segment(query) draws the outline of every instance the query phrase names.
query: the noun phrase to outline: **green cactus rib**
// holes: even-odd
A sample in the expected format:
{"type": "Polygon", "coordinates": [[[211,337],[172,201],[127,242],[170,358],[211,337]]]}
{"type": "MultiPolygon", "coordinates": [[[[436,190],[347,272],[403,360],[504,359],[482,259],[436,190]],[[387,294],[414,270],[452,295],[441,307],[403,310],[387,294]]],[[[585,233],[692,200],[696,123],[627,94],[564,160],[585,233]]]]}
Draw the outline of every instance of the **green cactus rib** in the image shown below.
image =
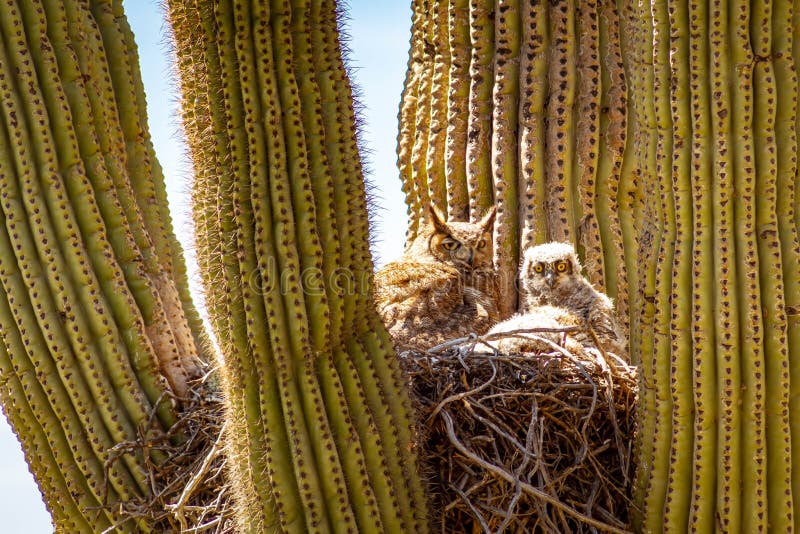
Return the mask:
{"type": "MultiPolygon", "coordinates": [[[[771,63],[757,62],[754,71],[754,92],[758,97],[755,102],[754,119],[754,131],[764,133],[755,136],[756,172],[756,221],[762,304],[765,332],[765,369],[767,397],[765,404],[767,436],[768,521],[771,529],[790,530],[793,526],[791,461],[792,457],[789,415],[789,358],[787,338],[787,320],[785,310],[781,247],[778,237],[778,224],[776,211],[777,150],[775,135],[776,91],[774,72],[771,63]]],[[[759,26],[769,26],[769,13],[755,5],[754,19],[760,22],[759,26]]],[[[762,42],[767,39],[754,34],[754,42],[762,42]]]]}
{"type": "MultiPolygon", "coordinates": [[[[784,51],[791,54],[791,62],[793,66],[793,72],[797,75],[797,70],[800,65],[800,39],[794,38],[794,34],[800,29],[800,9],[794,7],[791,11],[791,24],[792,36],[790,40],[791,46],[791,51],[784,51]]],[[[800,194],[795,194],[793,210],[796,230],[800,235],[800,194]]],[[[795,124],[794,129],[796,133],[800,127],[800,113],[794,115],[795,124]]],[[[795,178],[795,188],[800,188],[800,179],[795,178]]]]}
{"type": "MultiPolygon", "coordinates": [[[[440,204],[444,197],[440,199],[431,196],[433,189],[430,183],[429,174],[427,167],[427,152],[430,134],[430,119],[432,106],[431,91],[433,72],[434,49],[432,45],[434,37],[433,30],[433,17],[425,16],[419,33],[423,36],[423,47],[421,51],[419,73],[416,83],[416,112],[414,116],[414,136],[410,161],[412,178],[421,203],[424,207],[435,203],[439,200],[438,208],[445,208],[440,204]]],[[[422,8],[427,13],[433,13],[433,4],[435,0],[425,0],[422,8]]],[[[423,209],[423,218],[425,213],[423,209]]]]}
{"type": "Polygon", "coordinates": [[[694,0],[689,3],[689,48],[690,76],[689,80],[692,123],[692,157],[693,239],[692,262],[693,268],[692,283],[693,291],[692,306],[693,370],[693,388],[695,411],[691,510],[689,521],[690,528],[702,531],[713,529],[716,498],[716,468],[717,432],[716,424],[718,392],[715,381],[715,357],[713,345],[716,331],[714,317],[714,294],[705,289],[716,283],[714,270],[710,266],[714,264],[714,235],[716,231],[713,224],[712,161],[709,144],[710,130],[709,90],[706,84],[708,72],[708,7],[706,3],[694,0]]]}
{"type": "Polygon", "coordinates": [[[429,93],[427,98],[430,102],[429,114],[425,119],[428,129],[428,136],[424,154],[429,196],[433,205],[440,208],[443,213],[449,213],[448,192],[448,177],[445,171],[445,156],[447,133],[448,97],[450,58],[448,40],[435,37],[448,35],[448,8],[449,0],[432,0],[432,10],[434,14],[429,24],[429,34],[433,52],[429,93]]]}
{"type": "MultiPolygon", "coordinates": [[[[689,42],[680,36],[681,29],[688,26],[687,6],[681,1],[669,0],[667,4],[669,39],[670,97],[670,114],[672,126],[672,147],[670,176],[674,202],[674,254],[672,263],[670,321],[671,348],[669,361],[672,428],[667,479],[660,482],[667,485],[663,504],[663,524],[651,521],[649,526],[671,532],[680,532],[686,528],[690,509],[693,437],[692,356],[692,332],[691,293],[678,289],[692,287],[692,243],[693,207],[690,183],[692,148],[689,142],[692,132],[689,92],[689,42]]],[[[657,500],[651,498],[652,506],[662,506],[657,500]]],[[[654,486],[655,491],[665,491],[654,486]]],[[[658,362],[664,366],[668,362],[658,362]]]]}
{"type": "Polygon", "coordinates": [[[735,188],[740,198],[735,202],[737,274],[740,291],[739,321],[740,325],[740,351],[742,382],[742,425],[741,453],[742,459],[742,532],[767,531],[767,514],[765,408],[765,369],[763,342],[763,321],[760,295],[755,213],[755,183],[753,113],[753,75],[749,28],[750,8],[748,1],[741,0],[732,5],[732,20],[736,21],[732,32],[731,61],[730,69],[735,80],[733,124],[735,188]]]}
{"type": "Polygon", "coordinates": [[[494,44],[495,40],[493,19],[494,11],[490,4],[481,0],[470,0],[469,11],[471,52],[469,73],[470,83],[467,131],[467,184],[469,199],[470,220],[478,220],[494,202],[491,163],[491,130],[488,119],[492,116],[492,97],[494,73],[493,68],[494,44]]]}
{"type": "Polygon", "coordinates": [[[624,263],[628,293],[628,301],[624,308],[627,312],[629,331],[629,344],[632,361],[638,361],[640,357],[638,349],[640,343],[639,338],[642,332],[640,325],[640,302],[635,299],[640,285],[641,269],[644,258],[637,259],[638,253],[627,252],[637,250],[638,244],[637,228],[641,221],[641,206],[642,198],[639,190],[638,161],[642,160],[641,147],[645,141],[640,118],[642,85],[638,71],[632,61],[633,55],[638,54],[642,61],[650,61],[649,56],[642,56],[641,48],[641,36],[637,35],[638,29],[636,17],[631,13],[632,9],[628,4],[620,6],[619,18],[620,50],[626,51],[621,56],[624,65],[628,97],[628,118],[626,122],[625,146],[619,170],[619,180],[615,180],[609,192],[613,193],[616,188],[616,211],[619,215],[621,240],[623,253],[621,259],[624,263]]]}
{"type": "Polygon", "coordinates": [[[396,150],[398,166],[409,219],[406,240],[410,242],[416,237],[420,222],[423,218],[425,206],[422,205],[420,194],[417,189],[417,185],[413,178],[413,169],[410,162],[414,143],[416,122],[412,118],[416,116],[417,109],[419,74],[422,61],[421,57],[424,41],[421,37],[425,12],[422,8],[426,0],[412,0],[413,18],[411,32],[409,57],[406,74],[403,85],[400,108],[398,113],[399,125],[396,150]]]}
{"type": "Polygon", "coordinates": [[[599,51],[599,26],[597,1],[591,0],[578,6],[578,59],[577,75],[579,80],[576,106],[578,117],[576,128],[576,161],[579,180],[576,180],[581,217],[579,224],[578,235],[584,250],[584,268],[589,281],[600,289],[605,286],[604,259],[596,211],[596,198],[597,166],[599,158],[601,89],[601,75],[599,51]]]}
{"type": "MultiPolygon", "coordinates": [[[[146,331],[147,319],[153,322],[147,282],[142,274],[136,274],[138,254],[129,239],[130,235],[119,210],[114,187],[108,179],[107,171],[118,166],[112,158],[103,158],[104,149],[99,146],[97,133],[106,130],[105,126],[95,130],[89,121],[94,114],[90,112],[75,113],[71,110],[89,110],[90,104],[87,89],[80,81],[81,74],[75,58],[63,54],[57,68],[71,82],[64,86],[58,83],[42,85],[42,92],[48,107],[57,111],[50,113],[54,132],[64,134],[53,137],[59,153],[58,165],[62,173],[69,175],[79,171],[84,161],[85,176],[64,182],[70,198],[79,198],[87,210],[77,210],[78,225],[92,247],[87,247],[100,283],[128,351],[138,379],[144,389],[151,404],[155,405],[169,386],[160,375],[158,358],[146,331]],[[130,274],[124,279],[122,270],[108,260],[112,257],[130,267],[130,274]],[[145,288],[132,293],[141,296],[136,303],[127,288],[145,288]]],[[[50,18],[54,41],[68,40],[66,33],[66,13],[62,11],[44,11],[50,18]]],[[[34,46],[32,53],[37,62],[55,69],[57,60],[49,47],[34,46]]],[[[168,426],[174,420],[169,403],[162,403],[158,409],[162,422],[168,426]]],[[[57,6],[49,5],[50,10],[57,6]]]]}
{"type": "Polygon", "coordinates": [[[449,69],[448,73],[449,81],[447,92],[447,121],[444,159],[448,213],[448,217],[453,220],[467,220],[469,216],[469,204],[467,186],[467,164],[466,160],[467,124],[466,118],[468,109],[469,85],[469,0],[453,0],[447,9],[447,31],[441,30],[448,35],[449,69]]]}
{"type": "Polygon", "coordinates": [[[574,107],[577,85],[576,67],[574,59],[576,52],[576,44],[575,5],[567,0],[558,0],[552,3],[548,12],[551,31],[551,56],[548,75],[550,99],[546,109],[547,123],[546,141],[548,150],[548,156],[546,166],[548,239],[558,241],[570,241],[575,237],[577,228],[573,182],[573,172],[575,164],[574,141],[575,118],[574,107]]]}
{"type": "Polygon", "coordinates": [[[494,230],[494,262],[499,288],[498,310],[502,316],[510,316],[516,309],[516,280],[520,256],[517,244],[519,239],[518,193],[517,189],[518,141],[517,134],[519,98],[519,65],[518,58],[520,47],[520,15],[519,2],[515,0],[501,0],[497,3],[495,17],[495,36],[494,81],[492,110],[491,165],[496,211],[494,230]]]}
{"type": "MultiPolygon", "coordinates": [[[[622,5],[620,16],[621,47],[628,51],[623,58],[630,95],[629,108],[632,120],[628,124],[627,144],[618,186],[618,208],[621,214],[624,246],[626,251],[625,258],[630,290],[630,336],[629,343],[632,361],[641,362],[640,383],[647,386],[641,389],[640,400],[643,414],[655,414],[657,407],[656,391],[663,391],[664,384],[655,384],[656,377],[652,359],[654,339],[644,334],[652,330],[655,308],[654,304],[655,264],[647,261],[658,224],[655,213],[651,212],[649,220],[644,220],[645,210],[652,210],[653,196],[644,194],[647,189],[652,190],[656,163],[655,140],[656,121],[651,100],[642,96],[642,92],[653,76],[650,68],[638,68],[653,63],[653,51],[651,43],[643,41],[643,31],[652,26],[652,15],[646,5],[622,5]],[[640,261],[632,261],[631,256],[637,257],[640,261]]],[[[643,441],[635,444],[641,467],[637,472],[635,492],[637,503],[645,497],[657,451],[654,442],[643,441]]],[[[662,430],[656,427],[655,417],[642,417],[639,435],[639,440],[647,440],[662,430]]],[[[656,521],[660,520],[661,511],[656,509],[656,521]]]]}
{"type": "MultiPolygon", "coordinates": [[[[776,199],[776,213],[782,214],[778,217],[779,237],[781,246],[784,287],[784,301],[787,323],[787,343],[789,356],[800,354],[800,247],[797,228],[794,224],[797,189],[796,179],[798,168],[797,159],[798,143],[794,120],[798,113],[798,82],[796,69],[792,62],[793,29],[792,20],[794,6],[779,2],[774,5],[773,23],[773,60],[776,83],[776,107],[775,132],[777,155],[776,190],[780,192],[776,199]]],[[[790,357],[790,413],[800,413],[800,364],[795,357],[790,357]]],[[[800,442],[800,423],[793,416],[790,420],[792,443],[792,466],[800,465],[800,447],[795,446],[800,442]]],[[[792,477],[792,494],[800,497],[800,478],[795,473],[792,477]]],[[[794,518],[794,529],[800,528],[800,517],[796,514],[794,518]]]]}
{"type": "Polygon", "coordinates": [[[520,230],[520,249],[539,243],[547,242],[545,171],[545,122],[544,111],[546,96],[546,80],[549,38],[546,12],[548,2],[532,2],[522,6],[521,19],[522,32],[520,58],[521,93],[520,98],[519,137],[520,153],[518,186],[520,230]]]}
{"type": "Polygon", "coordinates": [[[617,314],[627,334],[629,297],[621,226],[617,199],[627,130],[627,86],[620,47],[619,18],[614,4],[605,0],[600,3],[600,44],[603,61],[601,89],[602,93],[602,105],[600,119],[601,140],[597,166],[597,180],[595,194],[595,209],[604,256],[605,286],[607,294],[614,298],[617,314]]]}
{"type": "Polygon", "coordinates": [[[670,463],[670,437],[672,433],[672,402],[670,386],[670,365],[672,348],[670,299],[671,295],[676,228],[671,167],[673,153],[672,122],[669,103],[669,24],[665,2],[651,5],[653,37],[652,43],[653,113],[656,129],[655,175],[658,179],[658,195],[660,199],[658,227],[655,249],[657,250],[653,285],[653,346],[650,352],[641,352],[643,381],[649,385],[647,395],[653,434],[643,446],[650,448],[646,453],[650,459],[648,486],[643,498],[646,521],[645,529],[659,529],[664,522],[664,507],[667,491],[672,488],[665,483],[669,475],[670,463]]]}
{"type": "Polygon", "coordinates": [[[741,371],[737,356],[740,335],[738,321],[739,313],[734,225],[734,181],[731,152],[731,115],[728,111],[732,103],[729,81],[729,46],[726,40],[729,31],[727,6],[716,0],[710,6],[709,28],[711,115],[714,162],[712,198],[714,226],[714,271],[717,282],[715,286],[716,339],[715,343],[718,402],[717,486],[716,521],[723,530],[734,532],[741,531],[741,498],[739,491],[742,482],[741,427],[741,371]]]}

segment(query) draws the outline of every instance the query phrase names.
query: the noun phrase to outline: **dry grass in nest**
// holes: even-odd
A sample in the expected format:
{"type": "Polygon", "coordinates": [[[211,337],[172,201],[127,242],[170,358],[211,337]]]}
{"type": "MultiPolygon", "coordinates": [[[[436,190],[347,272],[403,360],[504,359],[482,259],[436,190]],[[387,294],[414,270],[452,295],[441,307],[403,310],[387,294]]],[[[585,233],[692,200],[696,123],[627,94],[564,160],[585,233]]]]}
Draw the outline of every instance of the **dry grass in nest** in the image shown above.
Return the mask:
{"type": "MultiPolygon", "coordinates": [[[[118,461],[123,453],[141,451],[148,460],[151,496],[148,500],[114,505],[115,510],[121,513],[123,522],[133,521],[146,523],[155,532],[230,534],[235,531],[231,497],[226,477],[225,459],[222,448],[223,420],[223,404],[215,390],[203,381],[194,387],[191,399],[182,399],[182,408],[178,420],[168,433],[156,440],[141,437],[136,441],[119,444],[112,451],[112,461],[118,461]]],[[[117,531],[115,525],[106,532],[117,531]]]]}
{"type": "Polygon", "coordinates": [[[612,356],[593,351],[575,355],[552,343],[552,352],[518,355],[487,353],[486,337],[442,345],[425,353],[405,352],[401,356],[418,410],[418,437],[424,473],[427,477],[433,505],[434,531],[444,533],[467,532],[561,533],[570,532],[623,532],[628,528],[632,471],[631,461],[637,391],[637,369],[612,356]]]}

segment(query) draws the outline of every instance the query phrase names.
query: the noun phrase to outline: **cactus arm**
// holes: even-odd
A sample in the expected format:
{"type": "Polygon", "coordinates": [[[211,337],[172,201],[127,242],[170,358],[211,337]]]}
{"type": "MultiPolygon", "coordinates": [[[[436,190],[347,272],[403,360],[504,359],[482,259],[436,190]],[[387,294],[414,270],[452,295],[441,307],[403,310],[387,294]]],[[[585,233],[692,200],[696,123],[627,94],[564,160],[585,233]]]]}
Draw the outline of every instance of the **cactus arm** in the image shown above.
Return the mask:
{"type": "Polygon", "coordinates": [[[665,483],[669,475],[670,461],[670,438],[672,434],[672,399],[670,393],[670,381],[672,340],[670,336],[671,311],[669,301],[671,296],[674,254],[673,245],[676,234],[674,214],[675,212],[670,164],[673,153],[672,122],[669,105],[669,27],[666,2],[655,2],[650,5],[653,33],[652,63],[653,67],[653,109],[656,132],[655,174],[658,178],[659,212],[659,233],[653,250],[657,250],[654,274],[653,347],[649,352],[642,351],[642,366],[643,382],[647,384],[649,407],[652,411],[652,438],[648,439],[649,453],[649,484],[644,495],[646,524],[645,529],[660,528],[666,519],[663,514],[668,490],[673,487],[665,483]],[[645,355],[649,355],[649,361],[645,361],[645,355]]]}
{"type": "MultiPolygon", "coordinates": [[[[136,396],[126,398],[127,390],[119,392],[123,398],[117,397],[111,384],[125,388],[130,384],[130,377],[125,373],[128,363],[122,359],[118,346],[113,344],[114,331],[109,327],[109,316],[83,254],[75,227],[75,217],[64,201],[63,185],[56,177],[53,146],[49,146],[49,134],[37,129],[29,129],[29,124],[47,124],[40,117],[44,117],[43,104],[39,95],[22,103],[8,83],[0,83],[3,96],[6,126],[9,137],[8,146],[14,147],[13,160],[17,167],[19,185],[9,179],[2,184],[7,215],[11,220],[10,233],[18,248],[21,240],[35,244],[36,252],[31,251],[30,258],[43,258],[44,276],[49,286],[44,292],[45,304],[51,311],[46,320],[41,312],[42,328],[49,328],[46,322],[54,320],[56,302],[66,315],[66,332],[113,444],[136,435],[134,424],[126,415],[147,417],[136,396]],[[37,181],[33,169],[42,168],[43,189],[37,181]],[[54,227],[48,215],[54,209],[53,216],[65,222],[54,227]],[[83,306],[86,316],[70,309],[72,305],[83,306]],[[67,249],[63,253],[55,247],[55,243],[66,243],[67,249]],[[120,402],[125,402],[129,412],[121,410],[120,402]],[[28,211],[34,214],[28,228],[28,211]],[[74,286],[73,275],[81,290],[74,286]],[[48,202],[42,198],[46,192],[48,202]],[[62,232],[57,236],[55,229],[62,232]]],[[[34,75],[30,69],[17,62],[26,54],[21,36],[11,49],[18,76],[29,81],[34,75]]],[[[21,25],[20,12],[10,6],[2,15],[5,32],[11,32],[10,24],[21,25]]],[[[147,487],[141,464],[137,465],[131,456],[126,455],[125,459],[141,489],[147,487]]],[[[2,64],[10,68],[11,60],[3,58],[2,64]]],[[[120,492],[126,487],[127,482],[119,482],[120,492]]]]}
{"type": "MultiPolygon", "coordinates": [[[[59,111],[51,114],[52,128],[59,153],[58,169],[68,178],[64,182],[67,192],[88,209],[76,211],[78,225],[86,237],[85,241],[103,291],[131,358],[138,379],[145,391],[150,403],[155,404],[169,387],[160,376],[158,358],[146,328],[159,323],[155,315],[155,306],[149,281],[139,267],[140,256],[130,238],[131,234],[119,207],[116,191],[108,179],[107,170],[113,174],[118,165],[113,153],[102,156],[115,142],[100,146],[99,140],[108,138],[103,132],[112,131],[113,123],[107,118],[106,123],[94,128],[89,119],[96,115],[92,112],[80,113],[78,118],[70,109],[92,109],[86,86],[80,83],[81,70],[76,57],[68,55],[54,56],[50,47],[33,47],[33,55],[39,61],[66,74],[73,81],[62,88],[60,84],[43,85],[43,94],[48,106],[59,111]],[[122,271],[109,261],[112,249],[114,258],[121,262],[122,271]],[[106,230],[98,219],[98,214],[106,224],[106,230]]],[[[49,3],[45,12],[49,18],[54,41],[69,40],[67,33],[67,11],[49,3]]],[[[186,368],[182,365],[174,349],[164,351],[174,365],[176,384],[184,388],[186,368]]],[[[173,421],[169,404],[164,402],[158,409],[162,422],[168,425],[173,421]]],[[[103,99],[93,99],[98,107],[103,99]]],[[[141,421],[149,417],[141,411],[141,421]]]]}

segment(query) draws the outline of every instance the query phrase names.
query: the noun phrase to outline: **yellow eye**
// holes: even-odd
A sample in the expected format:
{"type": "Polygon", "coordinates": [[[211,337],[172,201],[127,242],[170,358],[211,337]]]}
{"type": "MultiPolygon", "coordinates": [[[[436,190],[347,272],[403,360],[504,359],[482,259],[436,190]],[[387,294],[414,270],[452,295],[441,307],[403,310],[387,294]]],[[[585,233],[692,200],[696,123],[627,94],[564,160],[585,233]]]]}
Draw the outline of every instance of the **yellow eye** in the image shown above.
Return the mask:
{"type": "Polygon", "coordinates": [[[544,269],[544,267],[542,263],[538,263],[534,265],[534,271],[537,273],[542,273],[544,269]]]}
{"type": "Polygon", "coordinates": [[[562,261],[561,261],[556,264],[556,268],[557,272],[562,273],[567,271],[567,263],[562,261]]]}
{"type": "Polygon", "coordinates": [[[458,243],[454,241],[451,241],[447,240],[449,241],[444,241],[443,240],[442,245],[445,250],[451,251],[456,249],[458,245],[458,243]]]}
{"type": "Polygon", "coordinates": [[[485,247],[486,245],[486,241],[485,239],[481,239],[477,244],[477,248],[480,249],[485,247]]]}

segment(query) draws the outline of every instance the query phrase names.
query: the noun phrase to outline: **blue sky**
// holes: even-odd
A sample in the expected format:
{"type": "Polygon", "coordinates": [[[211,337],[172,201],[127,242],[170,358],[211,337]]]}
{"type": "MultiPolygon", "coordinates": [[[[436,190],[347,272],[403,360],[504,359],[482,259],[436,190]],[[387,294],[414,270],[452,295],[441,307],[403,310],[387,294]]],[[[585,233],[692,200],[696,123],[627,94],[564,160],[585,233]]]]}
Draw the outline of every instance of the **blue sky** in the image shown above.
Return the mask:
{"type": "MultiPolygon", "coordinates": [[[[369,159],[379,204],[375,250],[382,263],[401,254],[406,222],[406,215],[396,167],[395,142],[397,131],[397,114],[406,64],[410,23],[410,1],[349,0],[349,25],[352,74],[361,91],[364,107],[364,140],[371,153],[369,159]]],[[[123,0],[124,5],[138,44],[145,87],[147,93],[150,128],[159,158],[167,178],[168,192],[176,230],[185,247],[190,248],[190,231],[188,193],[190,174],[176,117],[177,99],[167,46],[164,37],[164,27],[158,0],[123,0]]],[[[0,423],[0,513],[3,534],[38,534],[52,532],[49,519],[15,438],[3,419],[0,423]]]]}

